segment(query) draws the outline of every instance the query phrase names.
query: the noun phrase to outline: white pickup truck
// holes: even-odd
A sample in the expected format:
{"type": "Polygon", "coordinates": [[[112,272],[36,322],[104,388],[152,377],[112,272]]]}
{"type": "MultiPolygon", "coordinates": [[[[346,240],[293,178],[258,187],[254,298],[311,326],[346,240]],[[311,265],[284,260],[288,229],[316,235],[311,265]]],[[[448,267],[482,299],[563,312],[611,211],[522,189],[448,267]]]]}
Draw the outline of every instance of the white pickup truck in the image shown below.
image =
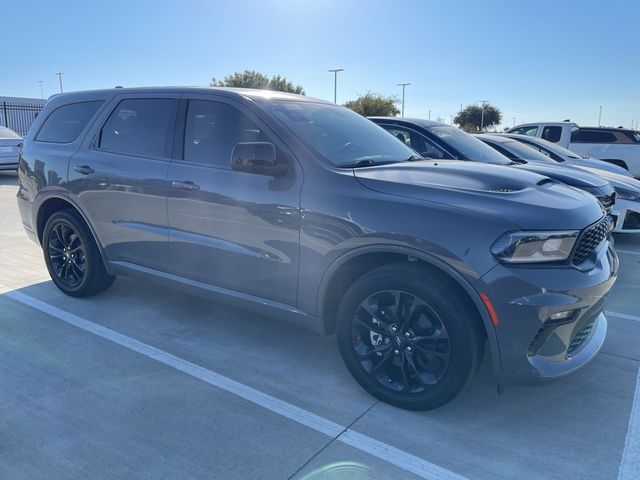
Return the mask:
{"type": "Polygon", "coordinates": [[[551,122],[522,124],[508,130],[508,133],[521,134],[537,137],[556,143],[578,154],[595,158],[618,165],[630,171],[635,178],[640,178],[640,132],[634,130],[619,128],[585,127],[579,127],[576,123],[565,121],[567,122],[551,122]]]}

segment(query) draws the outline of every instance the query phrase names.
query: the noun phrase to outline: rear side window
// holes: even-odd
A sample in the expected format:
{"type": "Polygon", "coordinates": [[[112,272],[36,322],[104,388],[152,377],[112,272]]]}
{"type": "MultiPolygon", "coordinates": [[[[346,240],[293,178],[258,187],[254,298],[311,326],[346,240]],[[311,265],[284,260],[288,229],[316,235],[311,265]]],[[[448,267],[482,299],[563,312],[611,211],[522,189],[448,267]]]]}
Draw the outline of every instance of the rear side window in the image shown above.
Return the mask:
{"type": "Polygon", "coordinates": [[[614,133],[606,131],[580,129],[573,132],[571,136],[571,142],[576,143],[616,143],[616,136],[614,133]]]}
{"type": "Polygon", "coordinates": [[[50,114],[40,129],[35,139],[37,141],[55,143],[68,143],[72,142],[76,139],[103,102],[104,101],[93,101],[70,104],[59,107],[50,114]]]}
{"type": "Polygon", "coordinates": [[[542,139],[555,143],[559,142],[561,137],[562,131],[562,127],[558,126],[547,126],[543,128],[542,139]]]}
{"type": "Polygon", "coordinates": [[[159,98],[154,99],[132,99],[122,100],[108,118],[101,130],[97,146],[102,149],[117,153],[140,156],[160,158],[170,158],[177,102],[175,99],[159,98]]]}

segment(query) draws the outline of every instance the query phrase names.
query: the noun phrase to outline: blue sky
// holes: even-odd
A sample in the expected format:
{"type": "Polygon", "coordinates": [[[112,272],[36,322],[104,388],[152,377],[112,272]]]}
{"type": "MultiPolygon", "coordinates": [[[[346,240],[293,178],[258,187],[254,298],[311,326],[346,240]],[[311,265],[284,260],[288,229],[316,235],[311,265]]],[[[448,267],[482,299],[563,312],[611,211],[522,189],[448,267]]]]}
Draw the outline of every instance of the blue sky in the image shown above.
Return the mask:
{"type": "Polygon", "coordinates": [[[631,120],[640,120],[639,2],[635,0],[498,1],[414,0],[239,0],[235,1],[193,0],[167,1],[73,0],[1,0],[3,51],[0,67],[0,95],[40,97],[39,80],[44,80],[45,97],[59,91],[55,72],[63,71],[65,91],[122,86],[168,85],[208,85],[212,77],[221,78],[234,71],[253,69],[269,74],[281,74],[304,87],[309,96],[333,99],[333,77],[326,69],[345,68],[339,76],[338,103],[342,103],[367,90],[400,96],[399,82],[412,82],[406,92],[406,116],[441,118],[448,120],[461,106],[485,99],[502,109],[505,125],[530,121],[571,119],[581,124],[597,124],[599,105],[603,105],[602,124],[631,126],[631,120]]]}

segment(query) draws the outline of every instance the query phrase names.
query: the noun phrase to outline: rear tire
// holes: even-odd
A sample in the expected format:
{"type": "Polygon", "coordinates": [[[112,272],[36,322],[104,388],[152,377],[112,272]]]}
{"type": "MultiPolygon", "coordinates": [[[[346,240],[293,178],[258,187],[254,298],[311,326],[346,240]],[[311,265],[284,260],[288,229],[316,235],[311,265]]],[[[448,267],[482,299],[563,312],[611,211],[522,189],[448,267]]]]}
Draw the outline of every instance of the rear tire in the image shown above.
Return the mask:
{"type": "Polygon", "coordinates": [[[47,221],[43,233],[42,242],[44,257],[47,268],[54,284],[65,294],[76,297],[82,297],[95,294],[108,288],[113,284],[115,277],[107,274],[100,252],[92,234],[82,217],[74,210],[68,209],[55,212],[47,221]]]}
{"type": "Polygon", "coordinates": [[[433,275],[417,265],[398,263],[382,266],[363,275],[348,289],[341,301],[337,316],[337,342],[347,368],[358,383],[373,396],[387,403],[409,410],[428,410],[444,405],[456,396],[468,385],[482,359],[484,344],[484,334],[474,309],[465,298],[460,298],[459,290],[450,287],[441,275],[433,275]]]}

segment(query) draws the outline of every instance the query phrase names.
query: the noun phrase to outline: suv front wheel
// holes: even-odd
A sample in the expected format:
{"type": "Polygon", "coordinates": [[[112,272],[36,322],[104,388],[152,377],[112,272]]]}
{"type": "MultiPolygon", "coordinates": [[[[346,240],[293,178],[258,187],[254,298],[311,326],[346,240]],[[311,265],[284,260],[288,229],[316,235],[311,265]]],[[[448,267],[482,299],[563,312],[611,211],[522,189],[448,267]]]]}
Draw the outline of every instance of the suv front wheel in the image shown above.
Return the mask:
{"type": "Polygon", "coordinates": [[[346,292],[339,307],[337,321],[337,338],[341,354],[349,371],[363,388],[378,399],[405,409],[424,410],[435,408],[449,402],[466,387],[483,357],[484,337],[474,312],[460,296],[459,290],[451,288],[441,275],[434,276],[418,265],[390,264],[373,270],[359,278],[346,292]]]}
{"type": "Polygon", "coordinates": [[[92,234],[79,214],[72,210],[63,210],[55,213],[48,219],[44,229],[42,241],[45,262],[51,278],[58,288],[68,295],[78,297],[87,296],[97,293],[110,287],[116,278],[107,274],[100,252],[92,234]]]}

